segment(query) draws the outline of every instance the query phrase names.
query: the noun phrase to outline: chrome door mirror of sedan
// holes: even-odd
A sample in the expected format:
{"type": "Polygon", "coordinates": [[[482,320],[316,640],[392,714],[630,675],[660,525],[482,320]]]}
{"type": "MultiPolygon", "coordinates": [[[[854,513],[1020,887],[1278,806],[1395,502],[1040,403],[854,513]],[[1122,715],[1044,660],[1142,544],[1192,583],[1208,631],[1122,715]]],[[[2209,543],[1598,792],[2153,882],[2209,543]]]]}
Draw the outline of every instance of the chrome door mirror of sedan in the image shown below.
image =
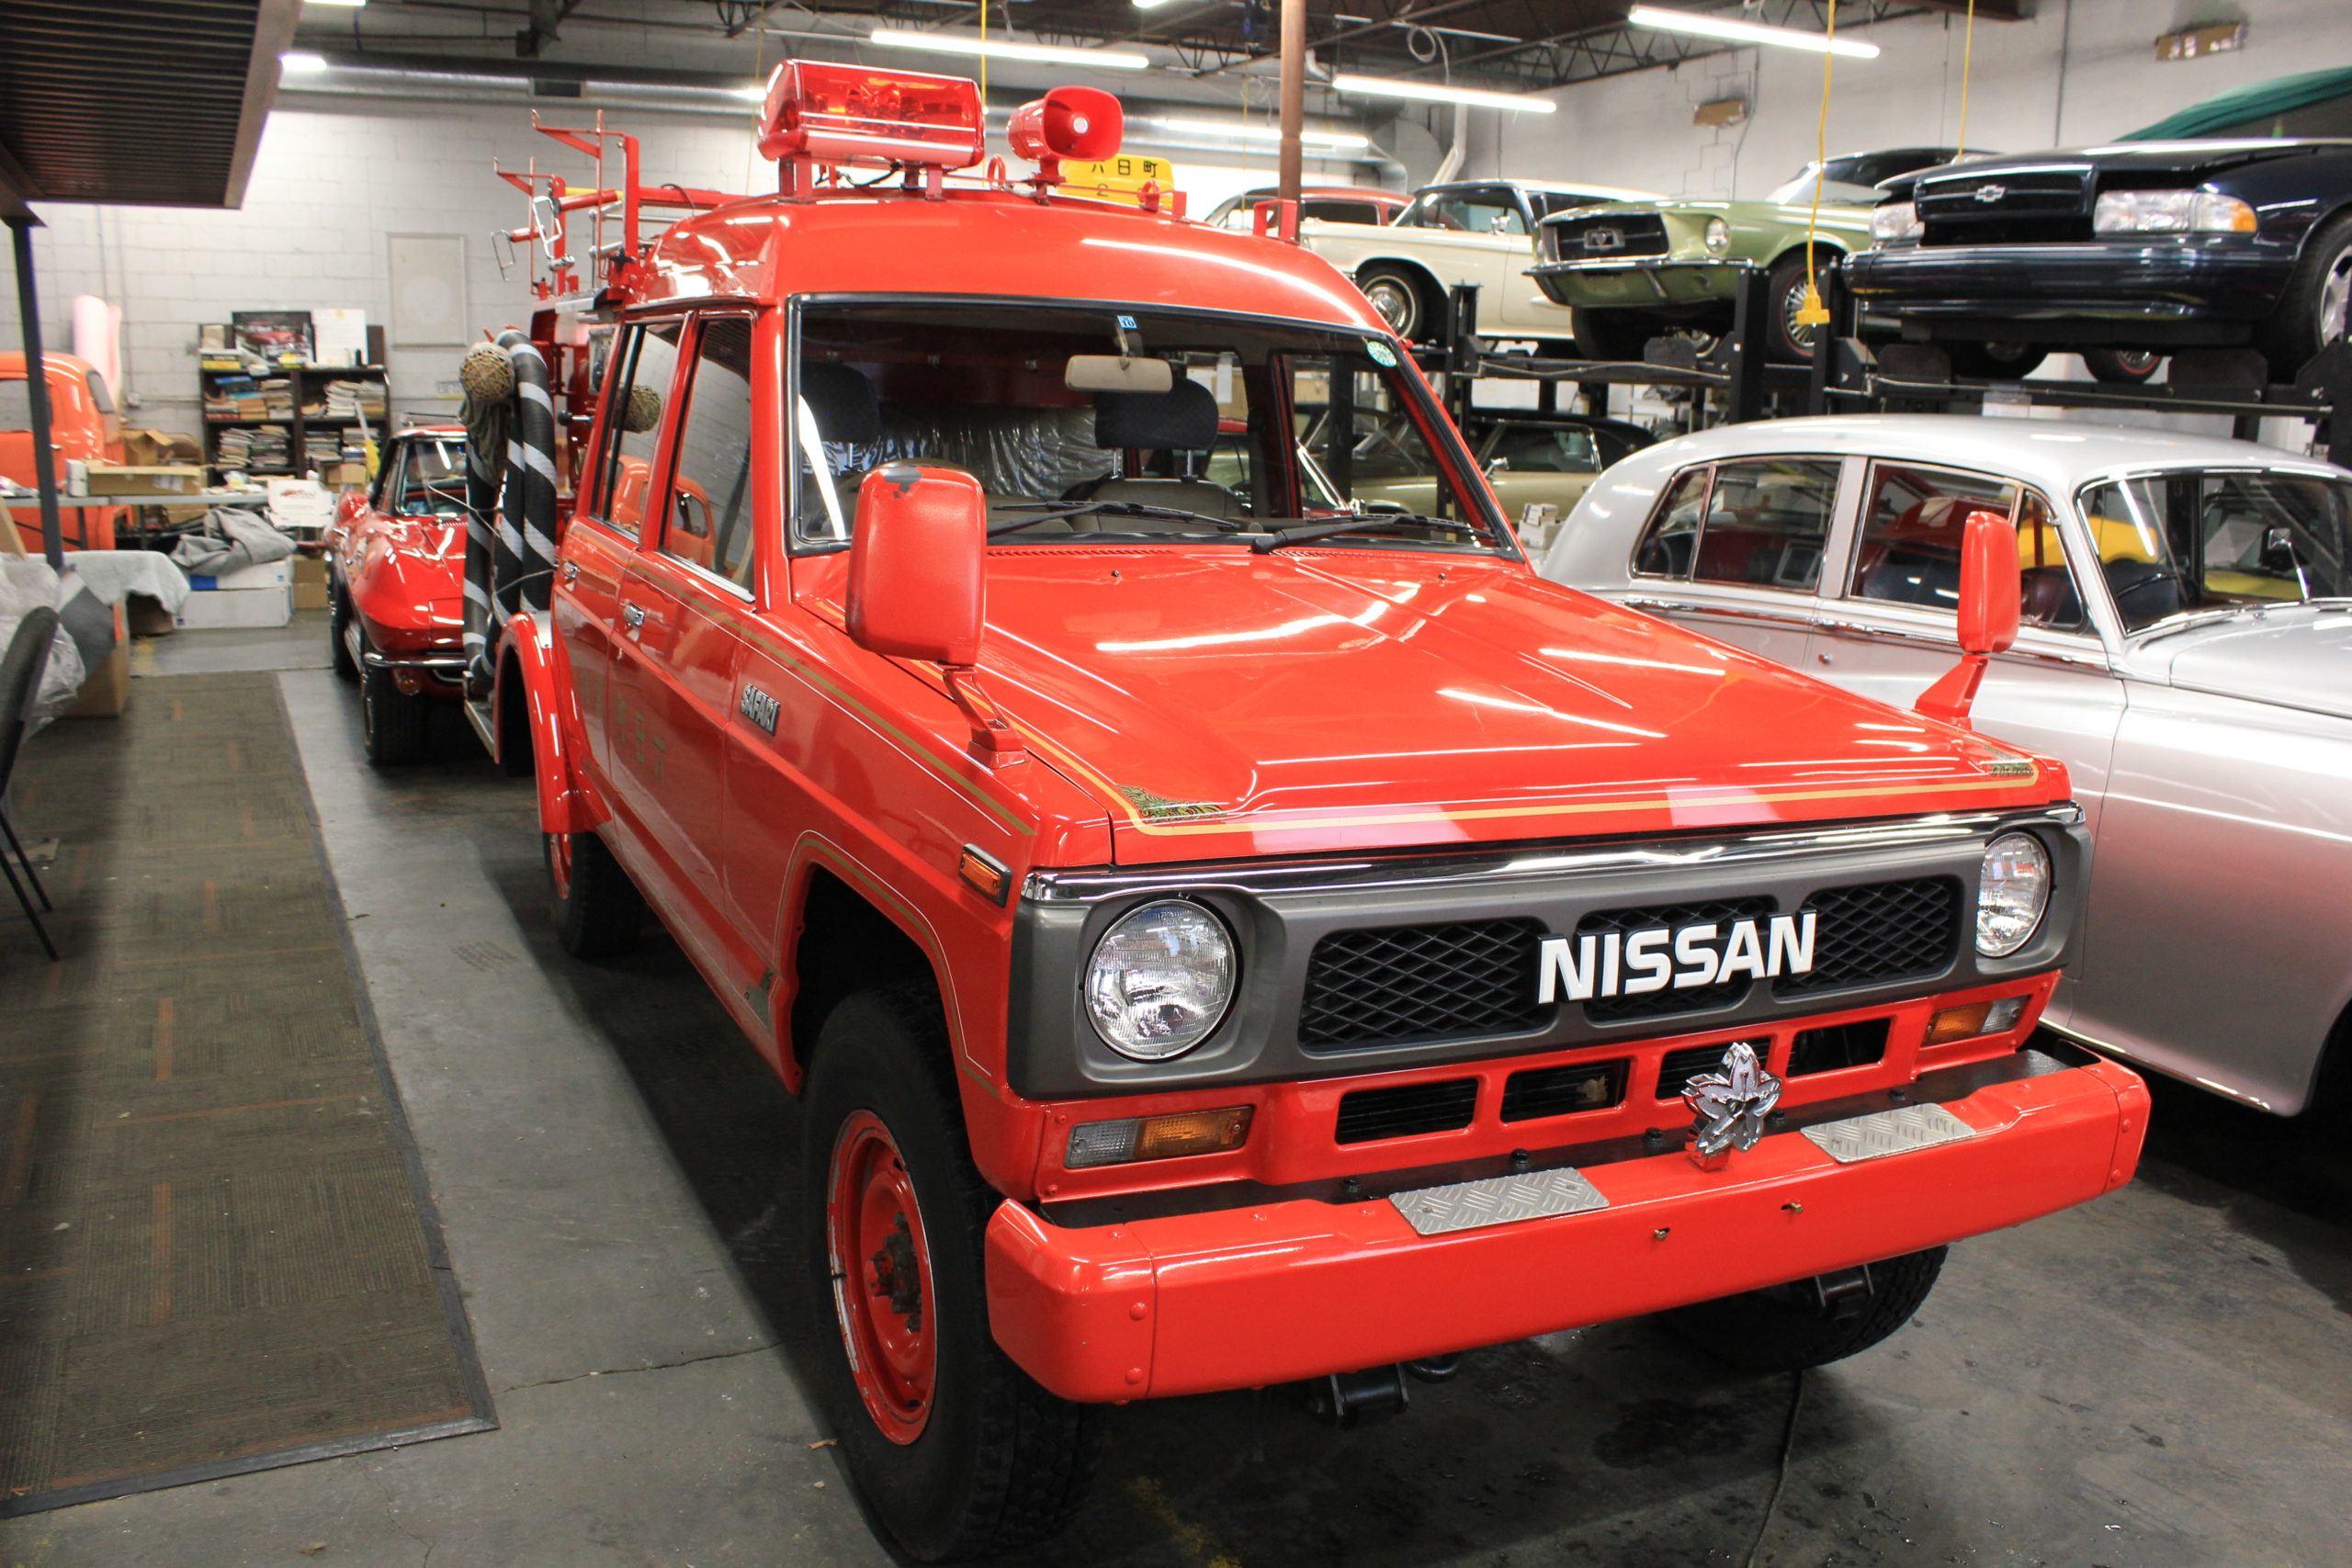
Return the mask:
{"type": "Polygon", "coordinates": [[[1990,656],[2013,645],[2019,626],[2021,584],[2016,532],[2006,512],[1971,509],[1962,520],[1957,631],[1962,660],[1918,697],[1914,707],[1927,716],[1963,728],[1990,656]]]}

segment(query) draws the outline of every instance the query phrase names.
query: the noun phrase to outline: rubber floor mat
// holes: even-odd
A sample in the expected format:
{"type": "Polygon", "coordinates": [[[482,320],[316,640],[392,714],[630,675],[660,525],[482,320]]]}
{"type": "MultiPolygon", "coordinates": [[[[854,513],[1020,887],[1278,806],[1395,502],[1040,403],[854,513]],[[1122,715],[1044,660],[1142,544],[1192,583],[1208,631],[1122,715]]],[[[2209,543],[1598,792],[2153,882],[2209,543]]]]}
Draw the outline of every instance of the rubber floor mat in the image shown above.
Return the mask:
{"type": "Polygon", "coordinates": [[[141,679],[121,720],[56,723],[27,743],[17,771],[15,819],[26,841],[58,840],[49,880],[63,963],[47,964],[12,899],[0,899],[0,1517],[494,1425],[462,1309],[373,1029],[275,676],[240,673],[141,679]]]}

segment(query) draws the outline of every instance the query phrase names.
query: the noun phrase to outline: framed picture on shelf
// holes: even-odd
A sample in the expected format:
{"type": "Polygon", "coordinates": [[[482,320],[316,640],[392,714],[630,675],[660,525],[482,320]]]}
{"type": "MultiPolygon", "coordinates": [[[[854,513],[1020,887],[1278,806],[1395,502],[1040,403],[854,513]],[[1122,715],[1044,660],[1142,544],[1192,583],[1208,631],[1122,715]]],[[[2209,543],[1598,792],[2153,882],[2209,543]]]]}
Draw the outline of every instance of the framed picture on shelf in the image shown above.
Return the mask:
{"type": "Polygon", "coordinates": [[[307,364],[313,357],[313,318],[309,310],[243,310],[232,312],[232,324],[237,346],[276,364],[291,359],[307,364]]]}

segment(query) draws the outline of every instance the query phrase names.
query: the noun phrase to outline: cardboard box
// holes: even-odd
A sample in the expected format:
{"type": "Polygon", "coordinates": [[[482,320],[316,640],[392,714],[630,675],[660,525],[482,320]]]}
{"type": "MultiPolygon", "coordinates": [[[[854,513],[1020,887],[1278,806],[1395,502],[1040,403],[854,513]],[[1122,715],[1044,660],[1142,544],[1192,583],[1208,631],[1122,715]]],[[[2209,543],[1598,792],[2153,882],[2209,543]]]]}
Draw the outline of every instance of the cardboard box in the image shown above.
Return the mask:
{"type": "Polygon", "coordinates": [[[86,471],[89,494],[106,496],[164,496],[198,492],[205,489],[205,469],[200,467],[165,466],[117,466],[91,464],[86,471]]]}
{"type": "Polygon", "coordinates": [[[327,609],[330,604],[328,585],[323,581],[310,583],[298,581],[290,586],[290,601],[293,611],[318,610],[327,609]]]}
{"type": "Polygon", "coordinates": [[[324,466],[320,471],[321,481],[330,488],[360,487],[368,483],[367,465],[357,462],[338,462],[324,466]]]}
{"type": "Polygon", "coordinates": [[[202,462],[202,444],[194,436],[152,429],[126,429],[121,433],[127,464],[137,466],[180,466],[198,465],[202,462]]]}
{"type": "Polygon", "coordinates": [[[284,626],[291,616],[290,588],[282,584],[275,587],[207,590],[192,592],[175,615],[175,624],[179,629],[189,630],[284,626]]]}
{"type": "Polygon", "coordinates": [[[176,629],[173,615],[154,596],[132,592],[125,600],[126,618],[130,636],[142,637],[170,635],[176,629]]]}
{"type": "Polygon", "coordinates": [[[191,587],[199,592],[235,591],[285,587],[293,581],[291,558],[282,558],[276,561],[245,567],[217,576],[190,573],[188,578],[191,587]]]}
{"type": "Polygon", "coordinates": [[[330,581],[327,564],[323,556],[304,549],[290,558],[292,582],[297,585],[312,584],[323,586],[330,581]]]}
{"type": "Polygon", "coordinates": [[[118,718],[126,709],[130,688],[129,666],[129,638],[121,634],[121,615],[118,609],[118,636],[110,654],[97,669],[89,672],[76,699],[59,716],[66,718],[118,718]]]}

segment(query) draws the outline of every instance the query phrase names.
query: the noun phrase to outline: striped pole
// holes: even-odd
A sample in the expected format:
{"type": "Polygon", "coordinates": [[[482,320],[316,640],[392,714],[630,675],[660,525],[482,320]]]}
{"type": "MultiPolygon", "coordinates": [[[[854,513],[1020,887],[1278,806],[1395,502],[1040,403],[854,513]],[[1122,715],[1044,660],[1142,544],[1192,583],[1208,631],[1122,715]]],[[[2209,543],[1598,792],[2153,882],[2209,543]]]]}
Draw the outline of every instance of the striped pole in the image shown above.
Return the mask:
{"type": "Polygon", "coordinates": [[[498,337],[498,344],[509,351],[514,378],[514,425],[508,440],[504,505],[496,535],[496,570],[492,585],[493,606],[502,621],[521,607],[543,613],[548,608],[554,563],[558,505],[554,418],[547,362],[537,346],[521,331],[510,330],[498,337]]]}
{"type": "Polygon", "coordinates": [[[459,417],[467,431],[467,523],[463,588],[465,619],[462,636],[470,687],[486,693],[492,679],[488,655],[493,620],[494,532],[512,405],[513,372],[505,350],[483,343],[469,351],[460,367],[460,380],[464,392],[459,417]]]}

